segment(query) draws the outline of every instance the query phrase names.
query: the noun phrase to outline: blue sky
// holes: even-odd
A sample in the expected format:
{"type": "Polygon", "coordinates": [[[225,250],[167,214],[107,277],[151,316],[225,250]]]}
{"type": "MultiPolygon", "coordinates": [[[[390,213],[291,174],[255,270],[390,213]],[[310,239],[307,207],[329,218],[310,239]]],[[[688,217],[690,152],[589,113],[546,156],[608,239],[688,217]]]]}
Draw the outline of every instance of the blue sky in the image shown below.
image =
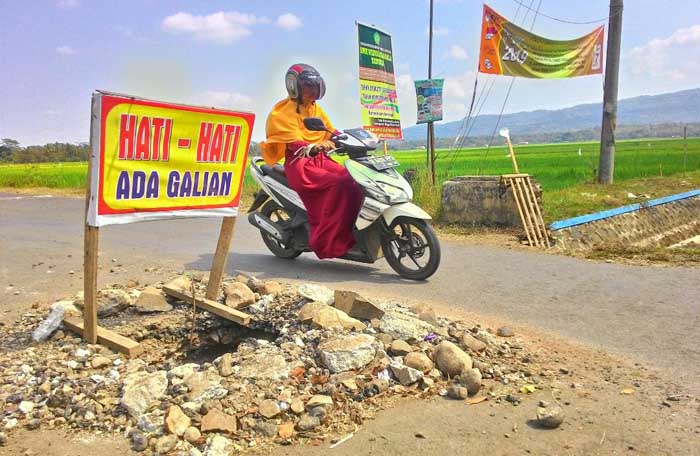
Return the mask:
{"type": "MultiPolygon", "coordinates": [[[[323,73],[329,90],[322,103],[338,128],[360,125],[355,20],[377,25],[392,34],[403,127],[415,124],[415,95],[412,80],[427,77],[427,45],[428,5],[427,0],[285,1],[178,1],[0,0],[0,137],[13,137],[25,145],[58,141],[79,142],[88,140],[90,94],[95,88],[165,100],[253,111],[257,114],[254,140],[264,139],[264,121],[271,106],[285,95],[283,79],[287,66],[300,61],[316,66],[323,73]]],[[[672,9],[657,0],[627,0],[623,26],[623,54],[620,84],[620,97],[661,93],[700,86],[700,5],[697,0],[676,0],[672,9]]],[[[433,77],[445,77],[445,119],[458,120],[466,113],[474,82],[482,2],[472,0],[436,0],[433,77]]],[[[517,79],[505,112],[563,107],[602,100],[602,75],[555,81],[517,79]]],[[[608,0],[543,0],[540,9],[547,15],[579,21],[607,17],[608,0]]],[[[597,26],[564,24],[539,16],[532,31],[552,38],[565,39],[581,36],[597,26]]],[[[507,17],[529,28],[533,18],[513,0],[491,0],[488,4],[507,17]]],[[[499,111],[510,79],[498,78],[482,113],[499,111]]]]}

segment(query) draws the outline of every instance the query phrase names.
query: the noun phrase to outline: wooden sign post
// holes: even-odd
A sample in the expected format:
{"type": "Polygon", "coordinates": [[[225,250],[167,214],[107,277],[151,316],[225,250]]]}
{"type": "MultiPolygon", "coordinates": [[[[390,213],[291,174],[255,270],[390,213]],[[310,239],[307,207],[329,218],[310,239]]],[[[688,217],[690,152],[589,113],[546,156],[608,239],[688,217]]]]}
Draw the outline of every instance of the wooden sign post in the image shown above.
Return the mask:
{"type": "MultiPolygon", "coordinates": [[[[238,208],[255,114],[167,103],[98,91],[92,96],[91,137],[91,153],[88,171],[89,180],[86,195],[86,220],[84,234],[84,319],[67,318],[63,321],[67,328],[79,334],[90,343],[100,343],[130,356],[138,355],[143,350],[138,343],[97,325],[97,287],[99,228],[106,225],[194,217],[224,217],[215,253],[205,300],[200,300],[202,308],[242,324],[250,322],[248,316],[216,302],[225,270],[238,208]]],[[[184,297],[171,290],[170,295],[180,299],[184,297]]]]}

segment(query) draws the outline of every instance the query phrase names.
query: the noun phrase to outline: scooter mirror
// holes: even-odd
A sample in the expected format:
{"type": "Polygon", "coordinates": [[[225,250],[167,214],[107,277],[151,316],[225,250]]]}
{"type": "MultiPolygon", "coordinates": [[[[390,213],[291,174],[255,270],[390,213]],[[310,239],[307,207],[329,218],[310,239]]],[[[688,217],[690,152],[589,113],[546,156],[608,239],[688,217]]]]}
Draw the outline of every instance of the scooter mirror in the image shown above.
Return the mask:
{"type": "Polygon", "coordinates": [[[303,120],[303,122],[306,128],[311,131],[325,131],[327,130],[325,125],[321,119],[317,117],[308,117],[303,120]]]}

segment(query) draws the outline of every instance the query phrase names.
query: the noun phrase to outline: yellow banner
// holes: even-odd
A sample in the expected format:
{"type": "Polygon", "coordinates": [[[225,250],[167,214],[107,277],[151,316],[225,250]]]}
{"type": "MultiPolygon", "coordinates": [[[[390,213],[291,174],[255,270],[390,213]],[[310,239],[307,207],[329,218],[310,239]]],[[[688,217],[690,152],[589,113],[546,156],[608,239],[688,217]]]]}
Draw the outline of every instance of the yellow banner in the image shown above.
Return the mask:
{"type": "Polygon", "coordinates": [[[236,215],[254,119],[253,114],[148,101],[125,96],[97,93],[93,100],[93,125],[91,137],[93,156],[91,163],[91,194],[97,197],[90,204],[88,222],[94,226],[164,218],[215,215],[236,215]]]}
{"type": "Polygon", "coordinates": [[[604,29],[602,25],[585,36],[573,40],[559,41],[551,40],[531,33],[515,25],[486,5],[484,5],[483,10],[479,66],[479,72],[491,74],[533,78],[568,78],[602,73],[602,66],[604,29]]]}

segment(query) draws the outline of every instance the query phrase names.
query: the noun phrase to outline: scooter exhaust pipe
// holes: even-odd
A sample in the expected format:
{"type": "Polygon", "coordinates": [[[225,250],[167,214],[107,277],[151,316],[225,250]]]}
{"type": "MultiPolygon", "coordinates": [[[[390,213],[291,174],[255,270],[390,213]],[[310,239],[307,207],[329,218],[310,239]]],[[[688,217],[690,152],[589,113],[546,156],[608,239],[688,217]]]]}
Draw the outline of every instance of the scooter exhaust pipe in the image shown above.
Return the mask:
{"type": "Polygon", "coordinates": [[[290,235],[280,228],[279,225],[274,222],[269,218],[264,215],[257,212],[252,212],[248,214],[248,221],[254,226],[270,235],[282,243],[288,244],[290,235]]]}

